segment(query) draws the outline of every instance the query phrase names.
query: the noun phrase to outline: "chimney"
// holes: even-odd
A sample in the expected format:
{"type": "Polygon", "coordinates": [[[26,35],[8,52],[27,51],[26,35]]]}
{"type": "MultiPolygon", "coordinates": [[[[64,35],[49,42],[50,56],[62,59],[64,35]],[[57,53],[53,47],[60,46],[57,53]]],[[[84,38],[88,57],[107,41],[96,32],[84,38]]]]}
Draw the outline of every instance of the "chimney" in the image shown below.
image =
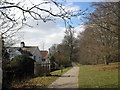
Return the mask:
{"type": "Polygon", "coordinates": [[[25,43],[23,42],[21,42],[21,47],[25,47],[25,43]]]}

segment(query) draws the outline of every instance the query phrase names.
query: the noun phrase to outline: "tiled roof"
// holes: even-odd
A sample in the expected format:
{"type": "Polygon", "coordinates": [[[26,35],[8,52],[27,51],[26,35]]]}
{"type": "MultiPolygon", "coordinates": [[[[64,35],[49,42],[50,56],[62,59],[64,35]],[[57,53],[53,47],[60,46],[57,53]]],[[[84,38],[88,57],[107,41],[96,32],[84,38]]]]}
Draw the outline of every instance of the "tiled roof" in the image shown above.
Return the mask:
{"type": "Polygon", "coordinates": [[[14,51],[22,49],[22,50],[30,52],[32,54],[33,54],[37,47],[38,46],[26,46],[24,47],[11,47],[8,49],[12,52],[14,52],[14,51]]]}
{"type": "Polygon", "coordinates": [[[20,48],[20,47],[9,47],[9,52],[15,52],[17,49],[19,52],[20,48]]]}
{"type": "Polygon", "coordinates": [[[43,59],[47,59],[48,57],[48,51],[40,51],[43,59]]]}
{"type": "Polygon", "coordinates": [[[22,47],[22,51],[23,50],[30,52],[32,54],[33,54],[37,47],[38,46],[24,46],[26,47],[22,47]]]}

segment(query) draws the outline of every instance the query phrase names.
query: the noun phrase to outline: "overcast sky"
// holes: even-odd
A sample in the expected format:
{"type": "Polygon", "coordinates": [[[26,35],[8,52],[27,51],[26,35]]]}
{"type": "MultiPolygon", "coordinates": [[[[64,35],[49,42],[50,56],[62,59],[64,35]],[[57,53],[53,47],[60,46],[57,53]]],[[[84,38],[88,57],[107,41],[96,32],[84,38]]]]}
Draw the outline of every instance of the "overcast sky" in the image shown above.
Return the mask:
{"type": "MultiPolygon", "coordinates": [[[[16,36],[19,37],[20,41],[24,41],[25,43],[25,45],[30,46],[39,46],[40,50],[42,50],[43,48],[43,42],[44,44],[44,48],[45,50],[49,50],[47,49],[50,48],[53,44],[57,44],[61,43],[62,40],[64,36],[65,29],[63,21],[58,19],[54,22],[47,22],[45,23],[41,21],[36,21],[30,18],[30,19],[27,20],[28,24],[33,26],[32,27],[32,28],[27,26],[23,27],[17,34],[16,36]]],[[[86,8],[90,8],[91,3],[89,2],[68,2],[64,3],[66,6],[66,8],[74,10],[80,10],[78,9],[85,10],[86,8]]],[[[77,17],[79,18],[73,18],[72,20],[73,24],[71,25],[75,26],[75,35],[76,37],[79,32],[84,30],[84,26],[80,24],[84,22],[78,19],[82,17],[77,17]]],[[[19,42],[14,46],[20,46],[19,42]]],[[[34,1],[34,2],[37,1],[35,2],[39,3],[39,0],[35,0],[34,1]]],[[[58,9],[54,8],[55,12],[57,12],[57,10],[58,9]]],[[[30,0],[25,0],[28,1],[30,0]]],[[[90,10],[92,10],[91,8],[90,10]]]]}

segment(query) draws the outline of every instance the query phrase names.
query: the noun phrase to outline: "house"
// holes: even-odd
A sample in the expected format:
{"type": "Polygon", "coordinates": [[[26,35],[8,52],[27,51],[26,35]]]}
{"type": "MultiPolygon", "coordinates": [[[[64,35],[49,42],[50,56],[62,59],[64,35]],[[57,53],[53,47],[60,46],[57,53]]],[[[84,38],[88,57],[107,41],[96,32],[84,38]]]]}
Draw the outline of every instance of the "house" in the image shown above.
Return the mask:
{"type": "Polygon", "coordinates": [[[24,54],[24,53],[29,55],[31,58],[35,60],[34,65],[34,75],[37,75],[35,76],[39,75],[46,74],[50,73],[50,62],[47,60],[48,56],[48,52],[46,51],[40,51],[38,47],[36,46],[25,46],[25,43],[23,42],[21,42],[20,47],[11,47],[7,49],[7,50],[9,54],[10,60],[11,60],[16,56],[24,54]]]}
{"type": "Polygon", "coordinates": [[[40,51],[42,56],[42,61],[43,61],[47,62],[48,60],[48,51],[44,50],[45,51],[40,51]]]}
{"type": "Polygon", "coordinates": [[[9,52],[9,57],[11,61],[15,56],[22,55],[22,53],[20,51],[20,47],[9,47],[7,50],[8,54],[9,52]]]}
{"type": "Polygon", "coordinates": [[[23,42],[21,42],[20,47],[11,47],[6,50],[8,51],[10,60],[14,58],[15,56],[22,55],[24,53],[28,53],[30,57],[36,61],[37,62],[42,62],[42,56],[40,51],[38,47],[39,46],[25,46],[25,43],[23,42]]]}

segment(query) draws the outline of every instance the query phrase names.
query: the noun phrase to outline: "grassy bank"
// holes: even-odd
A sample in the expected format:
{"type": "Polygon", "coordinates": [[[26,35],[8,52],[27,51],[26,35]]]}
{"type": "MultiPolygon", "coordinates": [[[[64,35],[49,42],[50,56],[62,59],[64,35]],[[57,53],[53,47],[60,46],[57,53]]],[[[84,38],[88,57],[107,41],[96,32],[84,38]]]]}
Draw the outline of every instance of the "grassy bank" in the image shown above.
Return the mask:
{"type": "Polygon", "coordinates": [[[101,65],[103,64],[97,65],[82,65],[80,66],[79,77],[79,88],[117,88],[118,86],[118,63],[111,63],[108,65],[101,65]]]}
{"type": "Polygon", "coordinates": [[[12,83],[11,89],[12,88],[45,88],[58,78],[58,77],[66,72],[71,69],[70,67],[68,68],[63,69],[62,73],[61,70],[54,71],[50,73],[52,75],[48,76],[44,76],[33,78],[26,80],[24,80],[20,82],[16,82],[16,81],[12,83]]]}

